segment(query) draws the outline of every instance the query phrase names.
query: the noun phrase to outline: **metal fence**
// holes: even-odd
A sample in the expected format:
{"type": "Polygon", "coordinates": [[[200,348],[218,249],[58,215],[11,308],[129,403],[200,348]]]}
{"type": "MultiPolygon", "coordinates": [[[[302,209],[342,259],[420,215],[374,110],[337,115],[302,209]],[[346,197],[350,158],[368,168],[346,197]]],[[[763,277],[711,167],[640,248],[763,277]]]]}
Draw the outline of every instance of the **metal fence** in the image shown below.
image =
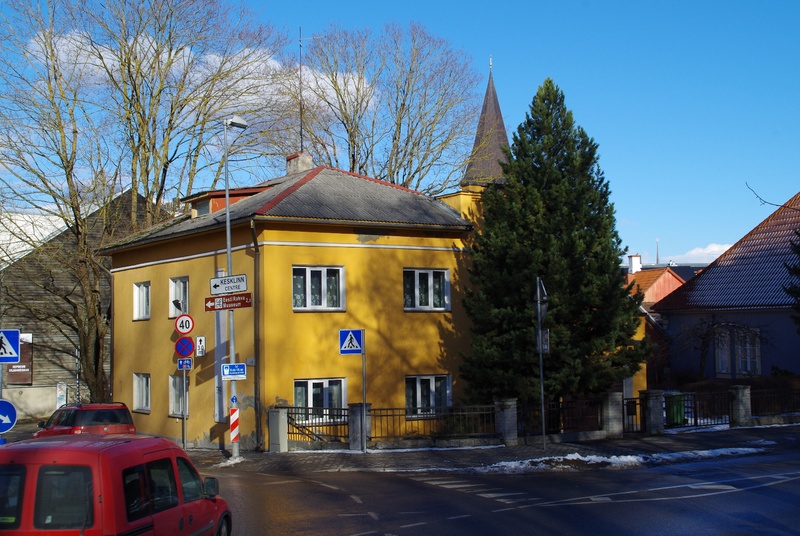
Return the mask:
{"type": "MultiPolygon", "coordinates": [[[[555,434],[573,432],[595,431],[603,429],[602,408],[602,401],[597,399],[571,399],[545,403],[545,425],[547,434],[555,434]]],[[[541,405],[520,405],[518,412],[519,430],[521,435],[536,435],[542,433],[541,405]]]]}
{"type": "Polygon", "coordinates": [[[371,418],[371,430],[370,439],[376,441],[439,438],[477,438],[498,437],[495,427],[495,408],[492,404],[483,406],[466,406],[442,408],[405,408],[371,409],[369,414],[371,418]]]}
{"type": "Polygon", "coordinates": [[[288,439],[293,441],[324,442],[349,442],[349,408],[343,408],[287,407],[288,433],[288,439]]]}
{"type": "Polygon", "coordinates": [[[623,406],[622,410],[623,420],[623,433],[642,432],[643,417],[642,408],[642,399],[637,397],[638,398],[627,398],[623,399],[623,406]]]}
{"type": "Polygon", "coordinates": [[[772,416],[800,412],[800,389],[787,389],[783,390],[767,390],[751,391],[751,414],[754,416],[772,416]]]}
{"type": "Polygon", "coordinates": [[[732,396],[730,392],[724,392],[668,393],[664,393],[664,405],[665,427],[669,428],[713,426],[730,423],[732,396]]]}

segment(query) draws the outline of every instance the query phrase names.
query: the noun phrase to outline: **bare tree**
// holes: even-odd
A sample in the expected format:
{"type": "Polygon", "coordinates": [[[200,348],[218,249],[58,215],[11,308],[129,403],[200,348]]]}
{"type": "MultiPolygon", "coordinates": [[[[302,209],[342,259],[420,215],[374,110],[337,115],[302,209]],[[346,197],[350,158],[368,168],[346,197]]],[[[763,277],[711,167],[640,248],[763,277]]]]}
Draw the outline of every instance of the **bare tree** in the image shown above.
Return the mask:
{"type": "Polygon", "coordinates": [[[89,2],[91,9],[81,9],[82,30],[90,60],[102,75],[105,92],[104,114],[118,125],[117,140],[128,167],[126,173],[134,190],[141,192],[148,203],[146,225],[151,224],[155,213],[174,196],[185,196],[195,190],[197,174],[203,167],[214,166],[213,187],[220,174],[220,134],[223,121],[235,113],[247,117],[252,126],[241,140],[231,146],[231,156],[271,145],[262,139],[279,135],[281,130],[273,128],[287,112],[277,91],[273,91],[281,72],[273,57],[285,42],[285,36],[266,26],[244,21],[254,20],[242,9],[237,9],[222,0],[149,0],[145,1],[101,4],[89,2]],[[218,148],[215,154],[205,153],[210,145],[218,148]]]}
{"type": "Polygon", "coordinates": [[[278,69],[271,56],[283,45],[283,36],[266,26],[253,25],[245,13],[220,0],[144,0],[140,2],[102,2],[94,0],[49,0],[42,2],[5,0],[0,20],[0,183],[4,212],[59,220],[60,232],[45,242],[15,223],[20,218],[2,218],[5,230],[30,251],[23,258],[8,250],[0,261],[4,268],[0,288],[0,313],[20,315],[62,337],[62,354],[80,353],[83,377],[94,401],[108,398],[107,339],[110,324],[108,260],[97,255],[97,250],[120,236],[164,218],[164,206],[200,187],[213,186],[220,175],[222,121],[234,113],[247,117],[251,124],[245,135],[231,144],[231,162],[257,155],[265,145],[263,138],[277,133],[269,127],[285,120],[284,100],[271,87],[278,69]]]}
{"type": "MultiPolygon", "coordinates": [[[[453,188],[459,181],[471,152],[475,125],[480,103],[476,92],[479,76],[470,66],[470,58],[462,51],[453,49],[449,43],[428,33],[422,25],[415,24],[405,27],[389,23],[378,36],[366,30],[347,30],[334,26],[308,40],[307,52],[303,57],[302,77],[287,80],[289,95],[305,109],[303,131],[307,133],[310,150],[324,164],[379,178],[433,195],[453,188]]],[[[298,69],[296,61],[290,68],[298,69]]]]}

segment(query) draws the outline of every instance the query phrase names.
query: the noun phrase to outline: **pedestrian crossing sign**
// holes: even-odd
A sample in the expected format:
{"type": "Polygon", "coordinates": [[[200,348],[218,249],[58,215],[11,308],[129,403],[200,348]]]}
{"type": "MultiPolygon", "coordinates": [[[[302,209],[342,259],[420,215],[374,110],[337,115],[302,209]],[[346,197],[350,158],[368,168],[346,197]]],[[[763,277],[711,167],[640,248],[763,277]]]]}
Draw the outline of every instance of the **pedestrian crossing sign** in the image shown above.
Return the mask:
{"type": "Polygon", "coordinates": [[[344,329],[339,331],[339,345],[340,355],[346,355],[359,354],[363,353],[363,335],[364,331],[360,329],[344,329]]]}
{"type": "Polygon", "coordinates": [[[20,334],[19,330],[0,330],[0,363],[20,363],[20,334]]]}

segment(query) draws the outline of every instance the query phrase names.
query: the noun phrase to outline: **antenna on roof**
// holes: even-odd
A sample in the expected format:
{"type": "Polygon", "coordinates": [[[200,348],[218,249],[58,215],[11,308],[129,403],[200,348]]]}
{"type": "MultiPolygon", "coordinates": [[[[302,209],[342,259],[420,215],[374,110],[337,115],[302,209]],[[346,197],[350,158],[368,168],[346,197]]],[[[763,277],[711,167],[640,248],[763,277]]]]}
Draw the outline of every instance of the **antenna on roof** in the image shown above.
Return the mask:
{"type": "Polygon", "coordinates": [[[659,240],[660,239],[656,238],[656,264],[659,264],[659,240]]]}
{"type": "Polygon", "coordinates": [[[493,64],[492,60],[492,56],[491,54],[489,60],[489,65],[491,71],[493,64]]]}

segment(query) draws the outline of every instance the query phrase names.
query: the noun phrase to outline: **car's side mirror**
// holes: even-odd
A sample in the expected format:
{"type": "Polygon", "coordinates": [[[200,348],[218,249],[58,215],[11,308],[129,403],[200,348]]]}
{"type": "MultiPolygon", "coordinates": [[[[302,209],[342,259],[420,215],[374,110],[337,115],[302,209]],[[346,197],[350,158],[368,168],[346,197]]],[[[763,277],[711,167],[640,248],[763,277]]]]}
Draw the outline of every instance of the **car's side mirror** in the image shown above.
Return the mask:
{"type": "Polygon", "coordinates": [[[45,422],[43,421],[39,421],[38,424],[38,428],[43,429],[45,426],[45,422]]]}
{"type": "Polygon", "coordinates": [[[219,495],[219,483],[217,478],[213,477],[206,477],[204,480],[204,490],[206,495],[212,497],[219,495]]]}

